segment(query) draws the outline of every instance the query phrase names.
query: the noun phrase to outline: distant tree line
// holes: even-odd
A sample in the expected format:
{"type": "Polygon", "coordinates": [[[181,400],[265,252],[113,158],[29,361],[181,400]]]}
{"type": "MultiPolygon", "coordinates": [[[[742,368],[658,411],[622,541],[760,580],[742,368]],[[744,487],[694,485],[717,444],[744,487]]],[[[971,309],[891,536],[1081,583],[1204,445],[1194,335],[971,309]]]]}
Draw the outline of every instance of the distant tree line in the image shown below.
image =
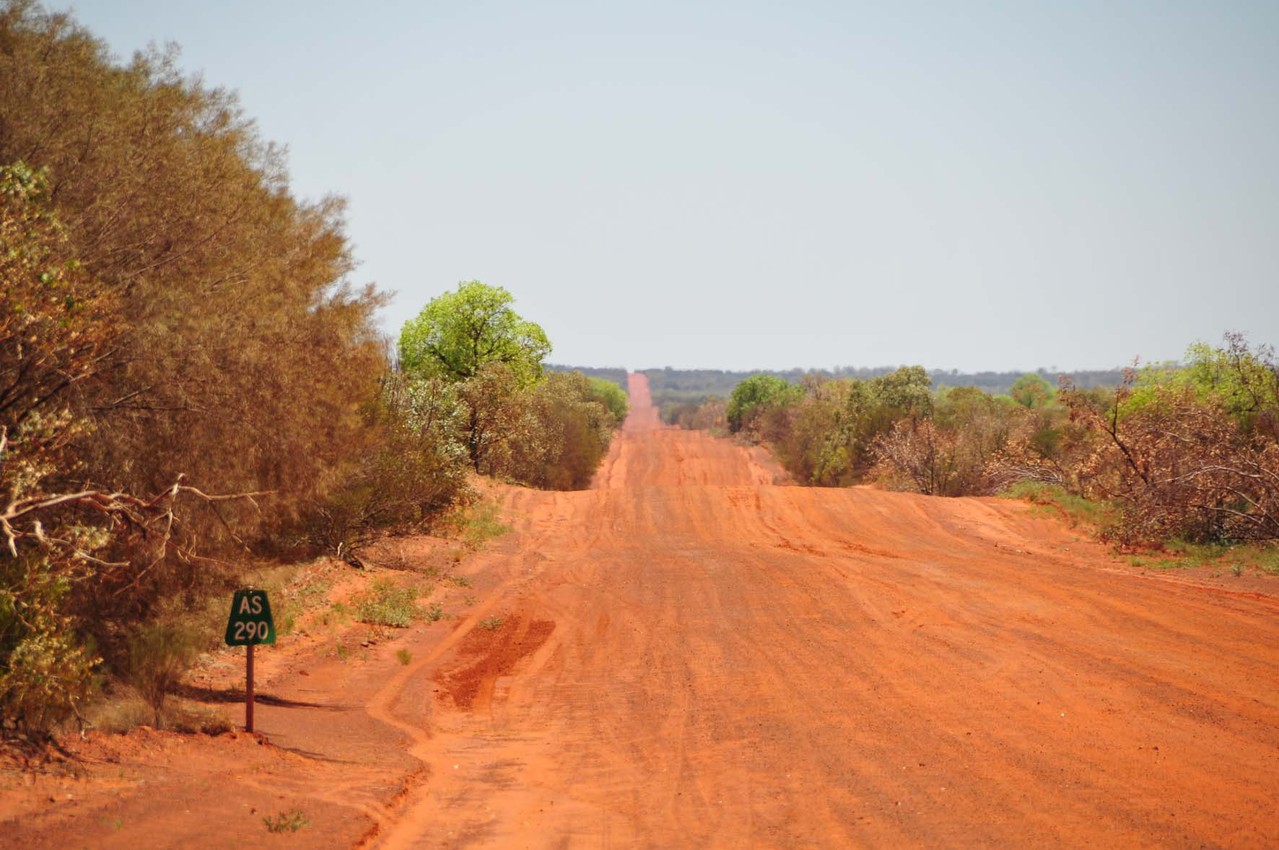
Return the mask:
{"type": "Polygon", "coordinates": [[[1162,364],[1126,371],[1117,387],[1084,387],[1064,376],[1056,388],[1037,372],[1020,375],[1003,395],[975,387],[934,387],[933,376],[917,365],[866,378],[807,374],[797,383],[772,374],[754,374],[736,385],[725,402],[713,399],[693,408],[676,407],[676,423],[686,427],[722,427],[746,439],[767,444],[798,483],[823,487],[871,481],[895,489],[945,496],[990,494],[1016,487],[1027,493],[1039,486],[1117,506],[1117,518],[1104,534],[1123,545],[1172,540],[1229,542],[1279,539],[1279,371],[1270,346],[1251,347],[1242,336],[1228,333],[1222,346],[1193,345],[1182,364],[1162,364]]]}
{"type": "MultiPolygon", "coordinates": [[[[809,370],[797,369],[774,371],[765,370],[745,371],[654,369],[645,370],[654,403],[661,409],[663,419],[672,424],[690,416],[704,402],[711,399],[727,399],[732,390],[747,379],[759,375],[769,375],[798,385],[807,380],[851,379],[866,381],[887,376],[899,367],[880,367],[837,367],[832,370],[809,370]]],[[[945,387],[976,387],[992,394],[1007,394],[1015,382],[1026,373],[1016,371],[1000,372],[990,371],[967,373],[951,370],[925,370],[931,388],[935,390],[945,387]]],[[[1069,375],[1074,385],[1085,388],[1118,386],[1124,379],[1124,369],[1107,370],[1076,370],[1069,375]]],[[[1058,372],[1041,368],[1034,373],[1053,383],[1061,377],[1058,372]]]]}
{"type": "Polygon", "coordinates": [[[556,364],[547,364],[546,368],[550,371],[557,372],[579,372],[589,378],[597,378],[614,384],[624,391],[628,390],[628,370],[618,367],[575,367],[556,364]]]}

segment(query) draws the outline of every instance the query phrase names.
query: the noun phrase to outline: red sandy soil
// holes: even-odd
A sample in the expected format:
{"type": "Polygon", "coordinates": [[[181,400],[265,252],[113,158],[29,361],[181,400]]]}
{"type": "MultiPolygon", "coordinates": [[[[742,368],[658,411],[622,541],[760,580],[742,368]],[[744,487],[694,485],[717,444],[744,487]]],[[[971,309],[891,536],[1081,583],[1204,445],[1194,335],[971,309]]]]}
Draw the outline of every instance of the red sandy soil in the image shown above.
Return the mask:
{"type": "Polygon", "coordinates": [[[789,488],[762,454],[704,434],[661,428],[639,375],[631,377],[633,413],[590,492],[499,491],[510,533],[459,564],[477,600],[449,622],[422,624],[341,660],[304,638],[261,651],[268,702],[257,709],[260,735],[184,736],[155,732],[67,741],[77,758],[37,772],[8,771],[0,779],[0,845],[19,847],[240,847],[279,843],[302,847],[1076,847],[1279,847],[1279,599],[1265,578],[1209,582],[1135,570],[1080,533],[1028,505],[993,499],[935,499],[873,490],[789,488]],[[261,819],[297,808],[310,822],[297,833],[269,834],[261,819]]]}

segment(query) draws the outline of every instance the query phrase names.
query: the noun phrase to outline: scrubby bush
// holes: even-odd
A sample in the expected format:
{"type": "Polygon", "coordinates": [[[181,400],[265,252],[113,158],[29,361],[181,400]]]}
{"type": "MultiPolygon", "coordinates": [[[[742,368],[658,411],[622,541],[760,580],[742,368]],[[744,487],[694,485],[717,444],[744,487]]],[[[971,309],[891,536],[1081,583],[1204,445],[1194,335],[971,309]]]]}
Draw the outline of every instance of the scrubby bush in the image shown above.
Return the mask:
{"type": "Polygon", "coordinates": [[[785,412],[788,406],[802,396],[803,389],[781,378],[767,374],[756,374],[745,379],[735,387],[729,397],[726,414],[730,431],[758,440],[769,441],[784,431],[785,412]]]}
{"type": "Polygon", "coordinates": [[[512,308],[513,298],[507,290],[471,280],[429,302],[417,318],[406,324],[399,341],[401,365],[408,381],[441,380],[451,388],[461,408],[460,434],[473,468],[479,473],[548,489],[575,489],[587,486],[626,414],[626,400],[619,387],[609,381],[588,379],[580,373],[544,372],[542,359],[551,347],[540,327],[521,318],[512,308]]]}
{"type": "Polygon", "coordinates": [[[727,415],[727,401],[718,397],[711,397],[698,402],[685,402],[666,405],[661,409],[663,422],[683,429],[702,430],[718,433],[726,433],[728,428],[727,415]]]}
{"type": "Polygon", "coordinates": [[[361,452],[331,472],[335,482],[308,513],[306,526],[309,537],[330,551],[350,550],[377,531],[390,528],[405,529],[421,527],[467,495],[466,474],[469,463],[462,427],[466,412],[454,386],[435,378],[410,379],[398,372],[386,375],[380,396],[368,405],[368,421],[361,452]]]}
{"type": "Polygon", "coordinates": [[[100,660],[78,639],[72,618],[64,613],[64,602],[71,585],[69,564],[53,562],[41,553],[29,553],[15,558],[0,556],[0,731],[7,735],[16,733],[30,740],[41,740],[75,712],[77,705],[89,692],[92,669],[100,660]]]}
{"type": "Polygon", "coordinates": [[[524,482],[549,489],[582,489],[589,485],[610,444],[613,433],[625,417],[625,408],[616,406],[616,399],[601,398],[595,385],[578,373],[550,375],[536,390],[539,432],[546,435],[547,451],[528,469],[517,469],[517,478],[524,482]]]}
{"type": "MultiPolygon", "coordinates": [[[[1081,462],[1086,496],[1115,500],[1120,505],[1120,518],[1108,535],[1123,544],[1162,542],[1175,537],[1194,542],[1279,540],[1279,445],[1262,430],[1244,427],[1229,399],[1202,394],[1196,387],[1173,381],[1144,387],[1140,396],[1134,399],[1131,382],[1120,388],[1111,406],[1102,409],[1074,392],[1066,393],[1071,412],[1096,438],[1094,451],[1081,462]]],[[[1264,418],[1271,412],[1263,405],[1256,413],[1264,418]]]]}
{"type": "Polygon", "coordinates": [[[152,710],[154,726],[161,728],[164,722],[162,712],[166,699],[173,691],[183,674],[203,647],[200,633],[193,623],[172,619],[164,619],[156,622],[143,624],[135,628],[128,638],[128,678],[138,693],[152,710]]]}
{"type": "Polygon", "coordinates": [[[417,602],[418,594],[416,588],[399,586],[388,580],[377,580],[370,589],[356,596],[353,600],[353,609],[356,620],[367,624],[400,628],[406,628],[422,615],[417,602]]]}
{"type": "Polygon", "coordinates": [[[328,507],[349,514],[336,525],[357,527],[419,516],[448,501],[461,476],[441,456],[436,430],[407,426],[394,404],[378,396],[389,365],[372,317],[383,296],[349,283],[352,264],[338,198],[303,203],[291,196],[280,151],[261,140],[231,94],[182,75],[174,53],[142,53],[124,66],[68,15],[46,13],[31,1],[0,2],[0,472],[0,710],[8,730],[45,731],[80,698],[100,654],[107,670],[125,675],[143,632],[161,613],[200,608],[204,596],[231,587],[246,556],[274,549],[328,507]]]}
{"type": "Polygon", "coordinates": [[[590,388],[589,392],[591,400],[602,404],[611,414],[613,422],[620,425],[626,418],[629,411],[629,400],[626,392],[615,382],[600,378],[590,377],[589,382],[590,388]]]}

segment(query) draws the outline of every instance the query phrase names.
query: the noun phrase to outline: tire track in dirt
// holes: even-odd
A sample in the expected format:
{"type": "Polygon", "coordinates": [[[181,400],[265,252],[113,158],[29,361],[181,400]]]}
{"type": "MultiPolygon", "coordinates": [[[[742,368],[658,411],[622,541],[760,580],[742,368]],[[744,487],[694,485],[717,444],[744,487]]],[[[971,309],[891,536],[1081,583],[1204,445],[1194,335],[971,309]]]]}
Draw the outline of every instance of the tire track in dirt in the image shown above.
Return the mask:
{"type": "MultiPolygon", "coordinates": [[[[770,486],[779,474],[744,448],[700,434],[660,429],[642,376],[632,376],[632,415],[589,493],[509,492],[503,510],[516,531],[511,553],[490,556],[508,579],[440,652],[402,674],[442,683],[413,751],[433,772],[384,823],[375,847],[746,846],[1274,846],[1279,843],[1279,614],[1273,596],[1249,597],[1136,575],[1077,533],[1014,502],[930,499],[861,488],[830,490],[770,486]],[[487,637],[465,637],[488,612],[503,612],[508,622],[487,637]],[[452,683],[477,682],[469,707],[452,683]]],[[[380,711],[394,716],[398,682],[388,684],[380,711]]]]}

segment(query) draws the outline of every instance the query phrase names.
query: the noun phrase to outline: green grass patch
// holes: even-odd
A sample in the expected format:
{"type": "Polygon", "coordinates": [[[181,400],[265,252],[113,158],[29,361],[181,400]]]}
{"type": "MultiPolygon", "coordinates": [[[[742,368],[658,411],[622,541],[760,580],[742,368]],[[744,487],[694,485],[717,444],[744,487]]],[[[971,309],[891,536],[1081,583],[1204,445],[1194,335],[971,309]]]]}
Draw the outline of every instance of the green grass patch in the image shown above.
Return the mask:
{"type": "Polygon", "coordinates": [[[487,630],[494,631],[501,627],[505,622],[503,617],[497,616],[493,616],[483,619],[478,622],[478,626],[487,630]]]}
{"type": "Polygon", "coordinates": [[[999,493],[999,497],[1027,501],[1040,506],[1053,513],[1065,516],[1072,525],[1082,525],[1101,531],[1114,523],[1116,514],[1115,508],[1110,503],[1089,500],[1072,494],[1060,486],[1028,480],[1015,483],[999,493]]]}
{"type": "Polygon", "coordinates": [[[1273,576],[1279,576],[1279,546],[1272,545],[1264,547],[1255,546],[1251,547],[1246,547],[1243,559],[1254,567],[1261,573],[1273,576]]]}
{"type": "Polygon", "coordinates": [[[512,529],[500,521],[498,506],[494,501],[482,500],[469,505],[455,515],[454,520],[458,536],[466,547],[473,550],[479,548],[489,541],[507,533],[512,529]]]}
{"type": "Polygon", "coordinates": [[[373,625],[406,628],[422,615],[417,603],[418,592],[416,588],[399,586],[389,580],[381,579],[374,582],[371,588],[353,597],[352,604],[355,619],[360,622],[373,625]]]}
{"type": "Polygon", "coordinates": [[[1235,545],[1217,543],[1199,544],[1178,540],[1174,540],[1165,545],[1160,552],[1130,557],[1129,562],[1134,566],[1162,570],[1190,569],[1209,567],[1219,568],[1215,575],[1220,575],[1226,570],[1237,578],[1250,573],[1254,574],[1279,576],[1279,547],[1253,544],[1235,545]]]}

